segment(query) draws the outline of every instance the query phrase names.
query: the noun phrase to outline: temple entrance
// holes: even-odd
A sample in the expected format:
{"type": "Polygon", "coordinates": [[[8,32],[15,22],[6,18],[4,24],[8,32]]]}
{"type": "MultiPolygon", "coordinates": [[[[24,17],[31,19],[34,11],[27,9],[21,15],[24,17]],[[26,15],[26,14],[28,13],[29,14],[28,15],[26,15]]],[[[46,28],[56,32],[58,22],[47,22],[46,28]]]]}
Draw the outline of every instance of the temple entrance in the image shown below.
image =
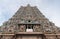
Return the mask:
{"type": "Polygon", "coordinates": [[[42,39],[43,36],[41,35],[18,35],[17,34],[16,39],[42,39]]]}

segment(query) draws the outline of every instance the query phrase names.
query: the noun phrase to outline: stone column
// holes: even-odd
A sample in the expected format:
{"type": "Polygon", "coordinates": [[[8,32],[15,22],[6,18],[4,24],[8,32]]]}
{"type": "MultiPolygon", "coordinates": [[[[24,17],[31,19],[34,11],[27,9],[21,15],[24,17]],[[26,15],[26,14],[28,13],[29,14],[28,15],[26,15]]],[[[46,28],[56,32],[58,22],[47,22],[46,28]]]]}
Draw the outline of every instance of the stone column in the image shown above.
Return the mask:
{"type": "Polygon", "coordinates": [[[46,35],[46,39],[57,39],[55,34],[46,34],[45,37],[46,35]]]}

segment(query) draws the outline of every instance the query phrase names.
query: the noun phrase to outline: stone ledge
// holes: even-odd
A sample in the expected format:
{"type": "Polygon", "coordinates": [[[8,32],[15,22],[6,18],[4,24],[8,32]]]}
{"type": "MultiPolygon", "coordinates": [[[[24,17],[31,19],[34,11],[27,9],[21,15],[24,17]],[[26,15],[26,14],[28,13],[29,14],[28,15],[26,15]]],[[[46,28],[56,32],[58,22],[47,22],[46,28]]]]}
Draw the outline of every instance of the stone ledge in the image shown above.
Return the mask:
{"type": "Polygon", "coordinates": [[[46,35],[60,35],[60,34],[43,34],[46,35]]]}
{"type": "Polygon", "coordinates": [[[14,34],[0,34],[1,35],[16,35],[14,34]]]}
{"type": "Polygon", "coordinates": [[[15,34],[44,34],[41,32],[18,32],[15,34]]]}

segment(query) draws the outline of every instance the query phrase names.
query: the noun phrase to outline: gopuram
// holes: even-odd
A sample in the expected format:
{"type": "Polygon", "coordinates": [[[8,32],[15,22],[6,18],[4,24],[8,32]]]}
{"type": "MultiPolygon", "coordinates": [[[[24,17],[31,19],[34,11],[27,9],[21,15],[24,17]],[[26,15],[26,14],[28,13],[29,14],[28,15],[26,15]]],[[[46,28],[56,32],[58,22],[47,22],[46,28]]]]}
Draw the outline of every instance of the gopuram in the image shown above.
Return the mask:
{"type": "Polygon", "coordinates": [[[60,39],[60,28],[56,27],[56,26],[53,22],[49,21],[50,20],[46,18],[40,11],[36,6],[30,6],[29,4],[26,6],[21,6],[17,11],[8,21],[4,22],[2,26],[0,26],[0,39],[60,39]]]}

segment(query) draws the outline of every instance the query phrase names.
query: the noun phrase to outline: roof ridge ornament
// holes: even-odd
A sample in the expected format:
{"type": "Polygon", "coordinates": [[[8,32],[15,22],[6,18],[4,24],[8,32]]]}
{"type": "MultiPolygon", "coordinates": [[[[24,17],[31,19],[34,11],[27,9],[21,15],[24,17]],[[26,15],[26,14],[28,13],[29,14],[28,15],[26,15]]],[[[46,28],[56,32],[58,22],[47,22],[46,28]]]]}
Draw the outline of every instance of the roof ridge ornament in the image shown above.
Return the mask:
{"type": "Polygon", "coordinates": [[[30,7],[30,4],[28,4],[27,7],[30,7]]]}

